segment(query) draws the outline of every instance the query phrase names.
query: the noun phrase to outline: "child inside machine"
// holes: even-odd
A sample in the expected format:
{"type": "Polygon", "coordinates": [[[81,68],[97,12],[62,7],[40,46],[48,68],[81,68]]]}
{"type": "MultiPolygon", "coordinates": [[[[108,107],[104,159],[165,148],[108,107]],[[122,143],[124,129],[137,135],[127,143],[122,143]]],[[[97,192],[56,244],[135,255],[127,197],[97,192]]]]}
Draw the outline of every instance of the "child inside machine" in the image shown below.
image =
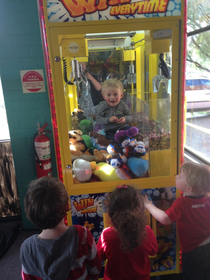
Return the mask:
{"type": "Polygon", "coordinates": [[[24,200],[26,214],[28,219],[37,227],[41,229],[41,233],[33,235],[24,241],[21,247],[20,256],[22,267],[22,279],[26,280],[57,279],[61,280],[80,279],[98,279],[101,268],[101,263],[97,251],[95,242],[89,230],[82,226],[78,225],[73,225],[69,227],[64,223],[64,218],[69,210],[68,199],[68,194],[64,186],[60,180],[48,176],[32,181],[30,184],[24,200]]]}
{"type": "Polygon", "coordinates": [[[108,214],[110,218],[112,226],[104,229],[97,243],[97,250],[102,261],[108,260],[105,267],[104,278],[102,279],[116,280],[129,279],[150,280],[150,273],[151,269],[149,256],[155,256],[158,249],[157,241],[153,231],[146,223],[146,218],[143,198],[139,190],[129,185],[123,185],[117,187],[110,195],[108,202],[108,214]]]}
{"type": "Polygon", "coordinates": [[[158,221],[164,225],[168,225],[176,221],[177,223],[178,230],[181,246],[183,250],[182,261],[182,269],[183,279],[188,280],[206,280],[210,279],[209,267],[210,259],[210,198],[208,197],[210,193],[210,166],[191,162],[187,162],[182,165],[180,169],[180,174],[176,176],[176,188],[183,192],[183,196],[176,199],[170,208],[165,211],[158,208],[145,196],[144,201],[145,207],[158,221]]]}
{"type": "Polygon", "coordinates": [[[126,103],[122,100],[123,96],[123,85],[119,80],[115,79],[109,79],[104,81],[102,85],[102,89],[101,89],[103,97],[105,100],[100,102],[95,108],[96,118],[96,124],[101,125],[102,129],[104,129],[106,138],[110,140],[114,140],[115,133],[119,130],[126,130],[130,128],[129,123],[132,122],[133,118],[130,110],[126,103]]]}

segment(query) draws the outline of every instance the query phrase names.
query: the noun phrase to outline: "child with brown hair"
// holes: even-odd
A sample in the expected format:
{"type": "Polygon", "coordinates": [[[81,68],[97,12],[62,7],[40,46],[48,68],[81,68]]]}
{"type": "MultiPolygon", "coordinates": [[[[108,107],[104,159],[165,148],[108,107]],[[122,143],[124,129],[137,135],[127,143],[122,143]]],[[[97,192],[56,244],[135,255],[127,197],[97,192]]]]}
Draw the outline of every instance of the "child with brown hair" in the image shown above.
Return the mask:
{"type": "Polygon", "coordinates": [[[127,185],[123,185],[117,187],[111,194],[108,201],[108,212],[113,226],[104,229],[97,244],[97,250],[102,261],[107,259],[108,261],[105,268],[104,276],[104,280],[110,279],[112,280],[135,279],[149,280],[151,270],[149,256],[155,256],[158,249],[157,240],[151,228],[146,225],[146,218],[144,210],[144,202],[139,190],[127,185]]]}
{"type": "Polygon", "coordinates": [[[187,162],[180,167],[180,174],[176,176],[176,188],[183,192],[183,196],[175,200],[175,201],[169,209],[165,211],[158,209],[145,195],[144,202],[145,206],[150,213],[163,225],[167,225],[177,221],[177,225],[180,239],[181,246],[183,250],[182,263],[183,279],[190,280],[206,280],[210,279],[209,267],[210,259],[210,200],[207,196],[210,192],[210,167],[206,165],[187,162]]]}
{"type": "Polygon", "coordinates": [[[102,95],[105,100],[100,102],[95,108],[96,118],[96,123],[103,127],[101,128],[105,130],[106,138],[110,140],[114,140],[114,136],[117,130],[126,130],[130,128],[129,124],[133,119],[131,112],[129,108],[126,103],[122,100],[123,96],[123,85],[119,80],[115,79],[109,79],[103,82],[101,92],[102,90],[102,95]]]}
{"type": "Polygon", "coordinates": [[[66,226],[64,222],[64,218],[69,210],[68,201],[68,194],[64,186],[60,180],[50,177],[43,177],[30,183],[30,184],[24,200],[25,206],[25,211],[28,218],[33,224],[42,230],[40,234],[33,235],[24,241],[21,247],[20,256],[22,267],[22,280],[33,280],[52,279],[56,280],[97,279],[100,273],[101,265],[100,259],[98,255],[95,242],[90,232],[85,228],[78,225],[66,226]]]}

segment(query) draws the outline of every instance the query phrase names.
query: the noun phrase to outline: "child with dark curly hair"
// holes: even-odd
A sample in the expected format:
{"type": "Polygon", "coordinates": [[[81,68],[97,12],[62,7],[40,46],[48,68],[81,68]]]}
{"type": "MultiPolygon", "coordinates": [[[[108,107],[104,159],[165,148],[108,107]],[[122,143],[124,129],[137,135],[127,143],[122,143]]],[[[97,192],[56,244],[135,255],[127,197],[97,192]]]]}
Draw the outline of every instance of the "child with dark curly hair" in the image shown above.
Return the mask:
{"type": "Polygon", "coordinates": [[[95,242],[89,230],[79,225],[73,225],[69,227],[64,223],[64,218],[69,209],[68,202],[68,194],[62,182],[56,178],[48,177],[43,177],[30,183],[30,184],[24,200],[25,206],[25,211],[28,218],[33,224],[42,230],[40,234],[33,235],[24,241],[21,247],[20,256],[22,267],[22,280],[40,280],[44,279],[65,280],[73,280],[80,279],[89,280],[98,279],[101,267],[101,263],[97,251],[95,242]]]}
{"type": "Polygon", "coordinates": [[[108,201],[108,211],[112,226],[104,229],[97,244],[97,248],[101,261],[108,260],[105,269],[103,280],[118,280],[128,279],[149,280],[151,270],[149,256],[155,256],[158,250],[158,246],[156,238],[151,228],[146,223],[146,218],[144,210],[144,202],[139,190],[127,185],[123,185],[117,187],[111,194],[108,201]]]}

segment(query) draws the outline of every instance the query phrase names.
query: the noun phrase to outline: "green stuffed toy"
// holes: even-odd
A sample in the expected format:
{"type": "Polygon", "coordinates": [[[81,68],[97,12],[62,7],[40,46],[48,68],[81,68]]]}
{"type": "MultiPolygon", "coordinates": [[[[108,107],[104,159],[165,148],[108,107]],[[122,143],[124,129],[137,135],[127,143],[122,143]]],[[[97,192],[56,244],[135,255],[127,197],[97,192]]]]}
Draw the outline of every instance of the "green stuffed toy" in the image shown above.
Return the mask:
{"type": "Polygon", "coordinates": [[[92,143],[91,139],[89,135],[84,134],[82,135],[81,136],[84,141],[86,145],[89,149],[95,149],[95,148],[92,143]]]}
{"type": "Polygon", "coordinates": [[[82,134],[90,135],[88,134],[90,133],[88,132],[93,131],[93,125],[92,121],[88,120],[89,119],[85,119],[79,122],[79,128],[82,132],[82,134]]]}

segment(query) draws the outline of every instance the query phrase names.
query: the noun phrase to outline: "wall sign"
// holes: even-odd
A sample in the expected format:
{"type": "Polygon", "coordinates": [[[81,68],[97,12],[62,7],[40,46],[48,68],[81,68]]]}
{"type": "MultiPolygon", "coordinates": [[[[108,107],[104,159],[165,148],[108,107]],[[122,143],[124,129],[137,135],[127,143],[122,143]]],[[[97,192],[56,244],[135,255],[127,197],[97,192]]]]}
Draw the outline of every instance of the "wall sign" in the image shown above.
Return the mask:
{"type": "Polygon", "coordinates": [[[40,92],[44,92],[46,91],[45,86],[43,70],[21,70],[20,72],[22,85],[23,93],[31,93],[40,92]]]}
{"type": "Polygon", "coordinates": [[[99,1],[91,0],[53,0],[46,0],[47,4],[48,18],[49,22],[61,22],[84,21],[125,19],[140,18],[162,17],[181,16],[181,0],[116,0],[97,0],[99,1]]]}

